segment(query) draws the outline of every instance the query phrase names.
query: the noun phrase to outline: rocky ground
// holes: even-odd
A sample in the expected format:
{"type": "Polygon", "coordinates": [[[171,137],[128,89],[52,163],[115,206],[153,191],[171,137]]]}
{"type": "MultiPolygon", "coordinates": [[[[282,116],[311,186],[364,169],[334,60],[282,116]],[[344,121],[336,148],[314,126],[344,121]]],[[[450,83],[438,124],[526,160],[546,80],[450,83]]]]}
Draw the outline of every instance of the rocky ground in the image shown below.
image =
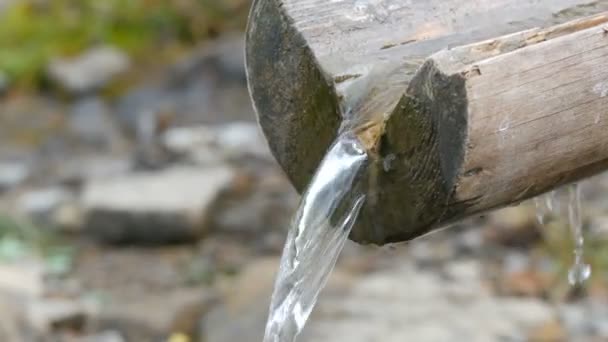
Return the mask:
{"type": "MultiPolygon", "coordinates": [[[[247,93],[242,58],[242,38],[236,33],[205,44],[177,63],[149,75],[119,95],[104,96],[104,85],[133,65],[122,52],[111,47],[99,47],[67,60],[55,60],[48,66],[49,80],[64,90],[64,96],[5,94],[0,102],[0,341],[63,341],[112,342],[135,341],[198,341],[213,342],[260,341],[272,285],[289,220],[299,199],[272,158],[257,127],[247,93]]],[[[562,211],[551,217],[545,227],[537,223],[532,202],[468,221],[406,245],[377,248],[348,245],[301,341],[608,341],[606,232],[608,228],[608,178],[602,176],[585,183],[585,223],[590,240],[587,255],[594,267],[594,275],[584,288],[572,289],[564,276],[572,260],[572,248],[562,211]]]]}

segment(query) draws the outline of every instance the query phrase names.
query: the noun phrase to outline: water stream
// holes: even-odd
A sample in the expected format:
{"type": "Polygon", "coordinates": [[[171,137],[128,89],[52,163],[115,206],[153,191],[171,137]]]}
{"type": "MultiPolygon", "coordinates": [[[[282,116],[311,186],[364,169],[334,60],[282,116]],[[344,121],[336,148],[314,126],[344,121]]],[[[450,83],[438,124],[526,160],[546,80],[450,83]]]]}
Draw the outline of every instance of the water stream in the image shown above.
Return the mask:
{"type": "Polygon", "coordinates": [[[544,195],[535,198],[536,214],[538,222],[542,225],[546,224],[547,218],[551,215],[559,217],[564,208],[567,207],[568,224],[574,244],[574,261],[568,273],[568,279],[571,285],[576,286],[582,285],[591,275],[591,266],[584,261],[584,238],[581,203],[581,192],[579,184],[573,184],[568,186],[566,206],[560,202],[559,190],[553,191],[544,195]]]}
{"type": "Polygon", "coordinates": [[[365,194],[358,179],[367,164],[368,157],[363,147],[354,134],[346,133],[340,135],[328,152],[318,169],[301,201],[300,206],[291,225],[283,253],[272,299],[265,333],[264,342],[293,342],[301,331],[309,317],[320,293],[326,282],[349,235],[365,199],[365,194]]]}
{"type": "Polygon", "coordinates": [[[590,265],[584,262],[584,244],[583,227],[581,207],[580,185],[574,184],[570,185],[569,192],[568,209],[569,225],[573,236],[574,246],[574,264],[569,271],[568,278],[571,285],[580,285],[586,281],[591,275],[591,269],[590,265]]]}
{"type": "MultiPolygon", "coordinates": [[[[355,135],[347,132],[340,135],[327,153],[320,165],[301,201],[300,206],[291,224],[283,253],[271,303],[265,334],[264,342],[294,342],[308,320],[319,295],[336,263],[366,198],[364,188],[359,180],[366,168],[368,156],[363,146],[355,135]]],[[[568,274],[568,280],[573,285],[580,285],[591,276],[591,268],[584,260],[584,245],[580,187],[576,184],[569,186],[567,204],[569,225],[574,241],[574,263],[568,274]]],[[[566,206],[559,201],[559,191],[554,191],[535,199],[538,220],[543,225],[550,214],[560,214],[566,206]]]]}

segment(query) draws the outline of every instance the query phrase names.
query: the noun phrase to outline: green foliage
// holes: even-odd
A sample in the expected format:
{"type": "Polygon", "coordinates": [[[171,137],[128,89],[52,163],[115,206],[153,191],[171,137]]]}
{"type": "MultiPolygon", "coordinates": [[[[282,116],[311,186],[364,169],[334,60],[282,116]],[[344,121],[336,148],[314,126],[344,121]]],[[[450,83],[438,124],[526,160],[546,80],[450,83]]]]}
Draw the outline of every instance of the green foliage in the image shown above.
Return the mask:
{"type": "Polygon", "coordinates": [[[120,47],[136,58],[143,56],[149,57],[162,55],[163,50],[173,47],[185,47],[220,31],[228,29],[241,28],[245,20],[249,0],[48,0],[21,0],[10,6],[6,12],[0,15],[0,71],[5,73],[15,83],[29,85],[37,85],[47,62],[54,56],[67,56],[75,54],[94,44],[107,43],[120,47]]]}
{"type": "Polygon", "coordinates": [[[4,214],[0,214],[0,262],[13,262],[28,258],[34,257],[43,259],[49,272],[59,275],[67,273],[71,269],[74,257],[75,250],[71,247],[61,242],[51,234],[42,230],[27,222],[14,219],[4,214]]]}

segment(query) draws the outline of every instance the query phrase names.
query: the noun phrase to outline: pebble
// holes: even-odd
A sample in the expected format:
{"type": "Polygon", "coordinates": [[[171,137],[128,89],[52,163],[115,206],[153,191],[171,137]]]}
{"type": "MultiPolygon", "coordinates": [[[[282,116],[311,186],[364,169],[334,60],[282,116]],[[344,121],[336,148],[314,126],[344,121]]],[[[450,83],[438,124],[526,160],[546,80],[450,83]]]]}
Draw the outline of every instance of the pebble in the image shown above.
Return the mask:
{"type": "Polygon", "coordinates": [[[68,124],[70,132],[81,142],[94,146],[111,149],[114,145],[120,144],[123,139],[115,126],[110,119],[111,110],[107,104],[99,97],[86,97],[79,100],[72,106],[68,124]]]}
{"type": "Polygon", "coordinates": [[[16,187],[25,181],[30,175],[30,169],[28,164],[24,162],[18,161],[4,161],[0,163],[0,191],[4,191],[12,189],[16,187]]]}
{"type": "Polygon", "coordinates": [[[60,330],[78,331],[82,330],[85,326],[87,318],[87,314],[84,305],[77,301],[72,299],[50,298],[41,298],[32,300],[27,307],[26,316],[29,324],[41,333],[49,333],[53,331],[60,330]]]}
{"type": "Polygon", "coordinates": [[[41,261],[31,260],[23,260],[18,262],[0,262],[0,293],[23,298],[30,298],[42,296],[47,291],[47,271],[45,266],[41,261]]]}
{"type": "Polygon", "coordinates": [[[18,207],[20,211],[32,218],[39,221],[48,223],[55,209],[67,202],[73,199],[73,194],[64,188],[60,187],[52,187],[44,189],[28,191],[20,195],[18,199],[18,207]]]}
{"type": "Polygon", "coordinates": [[[123,51],[111,46],[99,46],[86,51],[80,55],[73,58],[55,59],[51,61],[48,67],[48,76],[59,85],[69,91],[75,94],[87,93],[107,85],[114,77],[128,70],[130,62],[128,56],[123,51]]]}

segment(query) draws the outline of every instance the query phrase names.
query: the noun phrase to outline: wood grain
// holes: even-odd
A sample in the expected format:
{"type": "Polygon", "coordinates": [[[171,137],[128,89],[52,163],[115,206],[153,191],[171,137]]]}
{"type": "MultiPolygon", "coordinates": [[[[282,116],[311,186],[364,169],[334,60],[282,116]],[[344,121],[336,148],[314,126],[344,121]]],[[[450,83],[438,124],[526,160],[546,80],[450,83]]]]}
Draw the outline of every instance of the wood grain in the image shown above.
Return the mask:
{"type": "MultiPolygon", "coordinates": [[[[531,45],[512,52],[477,62],[465,68],[460,72],[475,74],[466,80],[466,90],[468,101],[468,145],[463,167],[465,173],[469,170],[480,170],[473,176],[463,178],[458,187],[457,196],[459,200],[479,198],[470,210],[481,210],[518,201],[546,191],[558,185],[573,181],[589,175],[591,169],[608,167],[608,27],[600,24],[608,22],[608,16],[604,15],[580,24],[593,23],[597,26],[531,45]]],[[[591,25],[579,25],[583,28],[591,25]]]]}
{"type": "Polygon", "coordinates": [[[250,88],[260,122],[274,154],[298,190],[304,189],[327,148],[345,122],[356,128],[374,158],[366,182],[370,193],[360,221],[350,237],[357,242],[381,244],[412,239],[462,217],[512,203],[548,189],[606,168],[606,141],[598,135],[607,128],[608,120],[601,115],[608,89],[605,78],[603,28],[608,0],[369,0],[255,0],[247,35],[247,63],[250,88]]]}

